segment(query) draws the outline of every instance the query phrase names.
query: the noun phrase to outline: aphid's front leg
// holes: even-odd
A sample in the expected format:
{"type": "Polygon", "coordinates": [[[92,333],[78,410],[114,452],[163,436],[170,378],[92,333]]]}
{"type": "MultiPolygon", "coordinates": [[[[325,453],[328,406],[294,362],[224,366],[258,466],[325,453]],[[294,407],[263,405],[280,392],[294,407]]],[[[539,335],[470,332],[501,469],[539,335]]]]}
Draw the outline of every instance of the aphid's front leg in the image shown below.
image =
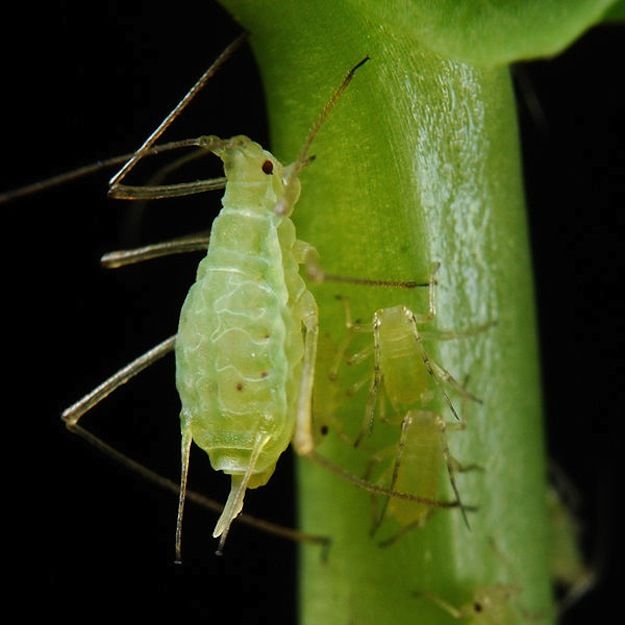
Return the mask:
{"type": "MultiPolygon", "coordinates": [[[[481,400],[470,393],[445,369],[436,363],[430,358],[422,344],[422,338],[418,326],[418,319],[414,312],[404,306],[404,313],[410,324],[412,336],[415,341],[424,364],[430,374],[437,383],[443,383],[453,389],[462,397],[466,399],[470,399],[482,404],[481,400]]],[[[452,413],[457,420],[462,421],[446,391],[442,390],[443,395],[452,413]]]]}
{"type": "Polygon", "coordinates": [[[325,279],[325,273],[321,265],[319,254],[315,247],[306,241],[296,240],[293,248],[293,252],[297,263],[303,266],[307,276],[314,282],[323,282],[325,279]]]}
{"type": "Polygon", "coordinates": [[[305,328],[304,352],[297,404],[296,427],[293,442],[297,454],[308,455],[314,450],[314,442],[311,406],[319,328],[318,309],[315,299],[309,291],[305,291],[297,303],[296,318],[300,318],[305,328]]]}

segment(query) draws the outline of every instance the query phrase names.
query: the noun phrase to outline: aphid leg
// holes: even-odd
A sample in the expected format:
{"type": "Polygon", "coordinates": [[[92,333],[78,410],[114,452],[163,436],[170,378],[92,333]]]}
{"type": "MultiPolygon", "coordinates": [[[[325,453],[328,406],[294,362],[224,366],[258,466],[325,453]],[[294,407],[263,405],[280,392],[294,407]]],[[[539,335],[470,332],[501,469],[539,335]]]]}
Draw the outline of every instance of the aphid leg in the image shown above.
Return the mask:
{"type": "Polygon", "coordinates": [[[458,382],[447,370],[433,361],[429,360],[434,375],[450,387],[462,397],[464,398],[481,404],[482,400],[465,389],[463,385],[458,382]]]}
{"type": "Polygon", "coordinates": [[[414,595],[416,597],[422,597],[433,603],[443,610],[456,619],[460,619],[464,617],[463,611],[449,603],[445,601],[439,597],[430,593],[424,592],[415,592],[414,595]]]}
{"type": "Polygon", "coordinates": [[[340,295],[336,295],[335,298],[343,303],[345,318],[346,333],[336,352],[329,373],[330,380],[335,380],[338,378],[339,370],[344,359],[348,348],[353,339],[353,328],[354,326],[351,315],[348,299],[340,295]]]}
{"type": "MultiPolygon", "coordinates": [[[[363,473],[363,479],[370,482],[375,467],[396,451],[394,447],[392,446],[371,455],[363,473]]],[[[372,519],[370,531],[370,536],[374,536],[374,535],[382,521],[380,510],[378,508],[378,497],[371,495],[371,517],[372,519]]]]}
{"type": "MultiPolygon", "coordinates": [[[[450,454],[445,435],[446,425],[444,421],[439,417],[437,420],[437,424],[440,429],[443,436],[444,444],[443,453],[445,458],[449,480],[451,486],[455,496],[459,503],[460,510],[466,527],[470,530],[470,525],[465,507],[464,506],[456,483],[455,476],[457,463],[450,454]]],[[[467,465],[466,471],[473,466],[478,466],[476,465],[467,465]]]]}
{"type": "MultiPolygon", "coordinates": [[[[109,189],[109,196],[115,199],[126,200],[151,200],[189,196],[225,188],[226,179],[222,177],[211,179],[199,180],[191,182],[159,185],[133,185],[117,184],[109,189]]],[[[197,147],[201,149],[202,153],[196,157],[202,156],[206,152],[214,152],[224,147],[225,140],[212,136],[202,136],[178,142],[178,147],[197,147]]],[[[154,146],[149,152],[142,154],[141,158],[148,155],[152,150],[157,150],[159,146],[154,146]]]]}
{"type": "Polygon", "coordinates": [[[174,349],[176,336],[174,335],[131,362],[63,412],[62,417],[70,431],[76,426],[81,416],[90,410],[107,396],[146,368],[160,359],[174,349]]]}
{"type": "Polygon", "coordinates": [[[382,376],[381,369],[379,364],[380,360],[380,348],[379,333],[380,321],[376,314],[374,314],[373,326],[374,348],[374,372],[370,384],[363,422],[354,444],[357,448],[365,434],[370,436],[373,430],[374,422],[375,408],[377,404],[379,391],[382,381],[382,376]]]}
{"type": "MultiPolygon", "coordinates": [[[[174,349],[175,334],[147,352],[116,373],[80,400],[65,410],[61,416],[69,430],[116,461],[149,481],[166,490],[180,495],[178,524],[176,536],[176,559],[180,559],[180,544],[182,513],[182,489],[187,487],[185,482],[178,485],[118,451],[78,424],[81,417],[118,388],[149,366],[174,349]]],[[[306,542],[322,546],[324,555],[329,547],[329,539],[326,537],[304,533],[247,515],[241,515],[240,520],[244,523],[258,528],[263,531],[297,542],[306,542]]],[[[224,505],[193,491],[187,491],[186,498],[203,507],[216,512],[223,512],[224,505]]],[[[188,457],[185,458],[185,434],[183,430],[183,452],[182,457],[183,475],[186,476],[188,457]]]]}
{"type": "Polygon", "coordinates": [[[192,236],[182,237],[159,243],[128,250],[119,250],[107,253],[101,257],[101,264],[105,267],[110,269],[119,268],[165,256],[193,252],[206,252],[209,241],[209,235],[196,235],[192,236]]]}
{"type": "MultiPolygon", "coordinates": [[[[439,500],[399,491],[394,491],[374,483],[365,480],[351,473],[324,457],[318,454],[314,450],[303,455],[320,466],[341,478],[368,492],[376,495],[396,498],[405,501],[426,505],[430,507],[446,509],[450,509],[459,507],[459,502],[455,500],[453,501],[439,500]]],[[[474,511],[478,509],[473,506],[465,506],[466,510],[474,511]]]]}
{"type": "MultiPolygon", "coordinates": [[[[93,434],[80,426],[76,425],[71,430],[88,443],[120,464],[155,485],[180,497],[181,485],[159,474],[115,449],[93,434]]],[[[265,532],[295,542],[303,542],[320,546],[322,550],[322,558],[325,558],[331,542],[330,537],[306,533],[242,513],[236,521],[265,532]]],[[[192,490],[186,490],[186,500],[212,512],[221,513],[224,508],[223,504],[192,490]]]]}
{"type": "Polygon", "coordinates": [[[215,555],[221,555],[232,522],[242,511],[245,492],[250,479],[254,472],[257,461],[263,448],[270,439],[270,436],[265,434],[259,434],[256,439],[255,445],[252,452],[247,469],[243,475],[231,475],[231,490],[221,515],[218,520],[213,533],[213,537],[220,538],[217,550],[215,555]]]}
{"type": "Polygon", "coordinates": [[[382,280],[326,273],[320,262],[319,255],[315,248],[305,241],[296,240],[294,251],[296,258],[306,259],[299,262],[305,266],[303,267],[309,279],[316,283],[331,282],[335,282],[377,287],[404,288],[410,289],[421,287],[431,287],[431,279],[427,281],[418,281],[410,280],[406,281],[398,280],[382,280]]]}
{"type": "Polygon", "coordinates": [[[181,556],[182,522],[183,520],[184,506],[187,493],[187,480],[192,439],[192,435],[189,427],[181,427],[181,473],[179,497],[175,541],[175,562],[178,564],[182,563],[181,556]]]}
{"type": "MultiPolygon", "coordinates": [[[[0,204],[5,203],[59,186],[111,167],[122,164],[132,158],[134,152],[116,156],[77,168],[19,188],[0,193],[0,204]]],[[[174,150],[191,147],[197,147],[199,139],[185,139],[152,146],[143,156],[152,156],[174,150]]],[[[197,158],[206,154],[206,150],[202,150],[187,157],[182,157],[188,159],[197,158]]],[[[225,178],[217,178],[213,182],[220,185],[212,188],[223,188],[225,184],[225,178]]]]}
{"type": "MultiPolygon", "coordinates": [[[[422,344],[422,339],[418,327],[417,315],[409,309],[404,307],[404,312],[411,326],[413,336],[425,365],[432,378],[438,383],[444,381],[455,389],[462,389],[458,392],[464,397],[468,397],[473,398],[473,396],[464,389],[448,372],[431,360],[422,344]]],[[[459,421],[461,420],[449,396],[445,390],[442,390],[443,395],[454,417],[459,421]]],[[[475,398],[476,401],[481,401],[475,398]]]]}
{"type": "Polygon", "coordinates": [[[314,440],[312,422],[312,410],[311,406],[315,369],[317,345],[319,329],[317,304],[312,295],[309,291],[305,291],[297,306],[300,318],[305,327],[304,352],[300,381],[296,418],[296,426],[293,441],[294,448],[298,454],[306,455],[314,450],[314,440]]]}
{"type": "MultiPolygon", "coordinates": [[[[406,444],[407,433],[412,421],[412,413],[408,412],[402,420],[400,438],[397,447],[397,451],[393,465],[393,468],[389,485],[389,490],[394,490],[396,485],[402,458],[406,444]]],[[[385,518],[389,503],[389,499],[387,496],[383,501],[377,521],[372,528],[371,533],[372,537],[376,533],[385,518]]]]}
{"type": "Polygon", "coordinates": [[[124,197],[122,181],[171,124],[181,113],[208,81],[233,54],[242,44],[247,35],[243,34],[233,41],[218,57],[197,81],[174,108],[151,134],[132,157],[110,181],[109,194],[113,197],[124,197]]]}
{"type": "Polygon", "coordinates": [[[457,331],[453,330],[423,329],[420,332],[424,339],[429,340],[445,341],[472,337],[488,330],[497,325],[497,321],[493,321],[457,331]]]}

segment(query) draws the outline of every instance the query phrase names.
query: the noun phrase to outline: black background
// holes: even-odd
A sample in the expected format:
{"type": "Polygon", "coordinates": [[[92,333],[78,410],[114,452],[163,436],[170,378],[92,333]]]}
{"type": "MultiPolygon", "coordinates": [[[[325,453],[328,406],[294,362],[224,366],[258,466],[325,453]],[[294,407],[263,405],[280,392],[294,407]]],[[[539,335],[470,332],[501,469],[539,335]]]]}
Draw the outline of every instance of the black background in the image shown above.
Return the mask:
{"type": "MultiPolygon", "coordinates": [[[[104,198],[108,172],[2,208],[5,357],[4,471],[5,571],[25,598],[18,601],[24,616],[62,616],[68,623],[88,618],[216,618],[224,606],[230,623],[295,622],[295,547],[239,525],[233,530],[223,559],[213,556],[212,515],[189,506],[183,537],[185,564],[172,565],[176,502],[69,435],[58,418],[60,411],[119,367],[175,330],[180,304],[194,274],[196,258],[172,258],[117,272],[102,271],[97,264],[102,252],[207,228],[219,197],[153,205],[144,213],[104,198]]],[[[616,426],[623,419],[623,252],[625,177],[624,97],[621,90],[624,28],[600,27],[555,60],[523,65],[518,78],[539,101],[542,113],[530,115],[520,91],[520,117],[539,314],[549,449],[584,496],[581,512],[591,554],[604,554],[601,585],[568,614],[565,623],[585,623],[616,605],[615,552],[621,533],[614,509],[620,498],[621,439],[616,426]]],[[[1,188],[12,187],[136,147],[239,30],[217,6],[171,7],[168,14],[146,2],[77,3],[57,1],[4,18],[3,57],[1,188]]],[[[172,357],[150,370],[88,417],[90,430],[176,480],[178,473],[178,403],[173,382],[172,357]]],[[[214,131],[224,137],[241,132],[267,144],[263,94],[252,56],[246,49],[215,79],[169,136],[186,137],[214,131]]],[[[247,511],[293,526],[291,460],[286,453],[270,485],[248,497],[247,511]]],[[[190,478],[195,487],[223,501],[227,481],[213,475],[204,457],[193,455],[190,478]]]]}

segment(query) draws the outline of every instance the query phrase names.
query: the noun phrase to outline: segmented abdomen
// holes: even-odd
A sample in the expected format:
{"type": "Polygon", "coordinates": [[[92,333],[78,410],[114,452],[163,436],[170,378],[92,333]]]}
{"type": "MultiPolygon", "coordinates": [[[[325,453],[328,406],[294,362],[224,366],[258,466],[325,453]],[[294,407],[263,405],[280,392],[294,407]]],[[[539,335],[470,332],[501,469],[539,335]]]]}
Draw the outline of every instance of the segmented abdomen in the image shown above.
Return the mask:
{"type": "Polygon", "coordinates": [[[182,413],[183,427],[188,423],[195,442],[208,453],[214,468],[229,473],[243,473],[249,464],[249,456],[259,432],[272,434],[257,463],[257,473],[268,472],[264,481],[268,479],[279,456],[291,439],[294,423],[291,406],[295,385],[292,375],[299,365],[293,358],[292,342],[301,342],[301,332],[288,307],[289,295],[284,278],[282,254],[274,215],[225,208],[213,224],[209,252],[198,268],[198,277],[183,306],[176,344],[177,384],[183,407],[182,413]]]}

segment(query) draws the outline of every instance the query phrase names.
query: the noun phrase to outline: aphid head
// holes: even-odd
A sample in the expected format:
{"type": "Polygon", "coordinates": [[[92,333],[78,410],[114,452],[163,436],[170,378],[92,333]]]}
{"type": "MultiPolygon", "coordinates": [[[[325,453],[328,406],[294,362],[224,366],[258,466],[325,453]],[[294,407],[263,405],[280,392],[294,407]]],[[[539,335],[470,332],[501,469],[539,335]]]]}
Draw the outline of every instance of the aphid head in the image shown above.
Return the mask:
{"type": "Polygon", "coordinates": [[[229,198],[252,209],[272,210],[278,214],[286,216],[290,215],[300,193],[300,182],[293,174],[291,166],[285,168],[278,159],[246,136],[240,135],[227,140],[213,140],[209,149],[222,159],[228,184],[227,191],[229,198]]]}

